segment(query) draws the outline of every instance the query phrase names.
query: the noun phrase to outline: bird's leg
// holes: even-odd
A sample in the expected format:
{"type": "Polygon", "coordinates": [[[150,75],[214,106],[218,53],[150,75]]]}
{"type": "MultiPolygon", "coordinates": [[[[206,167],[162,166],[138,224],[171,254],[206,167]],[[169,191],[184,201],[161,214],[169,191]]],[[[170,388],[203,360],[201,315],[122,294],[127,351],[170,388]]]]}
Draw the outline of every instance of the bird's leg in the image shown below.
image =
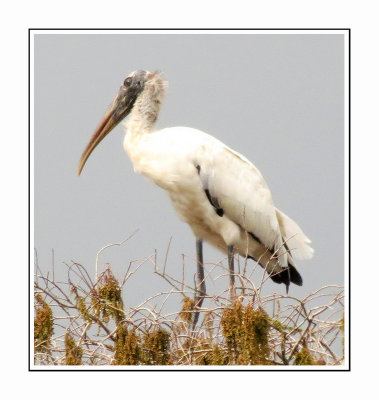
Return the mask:
{"type": "MultiPolygon", "coordinates": [[[[196,239],[196,248],[197,262],[196,285],[196,289],[195,296],[194,300],[195,308],[200,308],[203,302],[206,291],[203,262],[203,241],[200,239],[196,239]]],[[[193,326],[193,330],[197,323],[199,316],[199,311],[196,311],[194,315],[193,326]]]]}
{"type": "Polygon", "coordinates": [[[235,285],[234,264],[234,246],[232,245],[227,246],[228,252],[228,258],[230,285],[230,297],[232,301],[236,298],[235,285]]]}

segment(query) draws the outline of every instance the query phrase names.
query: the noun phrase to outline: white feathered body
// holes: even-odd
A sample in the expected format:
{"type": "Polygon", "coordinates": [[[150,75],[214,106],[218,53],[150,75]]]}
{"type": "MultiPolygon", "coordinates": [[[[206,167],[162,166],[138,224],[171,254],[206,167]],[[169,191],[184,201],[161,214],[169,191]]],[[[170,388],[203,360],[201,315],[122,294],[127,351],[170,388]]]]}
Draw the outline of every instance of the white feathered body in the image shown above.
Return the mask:
{"type": "Polygon", "coordinates": [[[291,255],[300,258],[311,258],[313,250],[308,246],[310,242],[295,222],[274,207],[270,191],[261,174],[255,166],[244,157],[230,149],[217,139],[199,130],[183,127],[169,128],[143,133],[132,124],[127,124],[127,133],[124,140],[124,148],[131,160],[135,170],[166,190],[179,217],[190,226],[195,236],[212,244],[226,252],[228,245],[234,245],[235,250],[242,255],[251,257],[267,268],[278,262],[282,267],[286,267],[289,261],[293,264],[291,255]],[[222,212],[222,216],[216,212],[217,206],[222,212]]]}

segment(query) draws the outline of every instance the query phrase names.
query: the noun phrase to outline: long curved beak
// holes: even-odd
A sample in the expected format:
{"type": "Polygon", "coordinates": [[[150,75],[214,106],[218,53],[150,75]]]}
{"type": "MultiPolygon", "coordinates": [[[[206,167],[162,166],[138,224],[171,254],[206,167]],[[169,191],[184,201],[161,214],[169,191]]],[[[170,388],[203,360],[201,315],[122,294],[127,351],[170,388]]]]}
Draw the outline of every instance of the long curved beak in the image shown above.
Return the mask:
{"type": "Polygon", "coordinates": [[[135,91],[126,88],[122,86],[119,92],[113,101],[113,102],[105,114],[85,149],[81,157],[78,168],[78,174],[79,176],[88,158],[96,147],[115,126],[128,115],[133,107],[137,94],[135,91]]]}

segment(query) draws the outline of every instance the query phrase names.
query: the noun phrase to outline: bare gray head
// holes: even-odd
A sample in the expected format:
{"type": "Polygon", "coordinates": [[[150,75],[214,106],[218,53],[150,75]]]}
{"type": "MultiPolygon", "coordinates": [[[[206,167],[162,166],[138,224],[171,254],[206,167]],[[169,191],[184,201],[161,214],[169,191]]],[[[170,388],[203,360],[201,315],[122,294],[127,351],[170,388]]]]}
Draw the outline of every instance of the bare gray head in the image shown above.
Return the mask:
{"type": "Polygon", "coordinates": [[[80,174],[87,160],[92,152],[108,133],[133,111],[135,120],[144,122],[146,126],[152,126],[156,121],[161,102],[164,96],[167,83],[159,72],[152,73],[144,70],[137,70],[128,75],[125,79],[111,105],[104,116],[83,153],[78,168],[78,174],[80,174]]]}

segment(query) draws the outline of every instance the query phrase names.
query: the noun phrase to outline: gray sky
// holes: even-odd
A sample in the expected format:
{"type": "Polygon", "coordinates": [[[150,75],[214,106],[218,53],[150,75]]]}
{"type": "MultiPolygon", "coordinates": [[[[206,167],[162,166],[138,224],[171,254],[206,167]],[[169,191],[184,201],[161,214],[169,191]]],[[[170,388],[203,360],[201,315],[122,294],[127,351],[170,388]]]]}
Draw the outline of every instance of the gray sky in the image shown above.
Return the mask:
{"type": "MultiPolygon", "coordinates": [[[[200,129],[215,136],[233,149],[245,155],[260,170],[269,186],[276,206],[295,220],[312,240],[315,253],[313,260],[297,261],[304,283],[302,288],[291,285],[290,294],[300,297],[325,284],[343,284],[344,268],[344,205],[343,201],[344,143],[344,75],[343,35],[284,34],[218,35],[102,34],[64,35],[35,35],[34,148],[35,202],[35,243],[40,267],[45,270],[51,268],[51,249],[55,249],[55,273],[66,271],[62,263],[73,260],[82,264],[93,274],[96,252],[105,245],[121,241],[139,228],[137,235],[123,246],[107,250],[101,257],[99,265],[109,262],[120,279],[131,260],[140,259],[158,251],[158,261],[162,265],[170,238],[172,238],[167,267],[167,271],[180,278],[182,273],[182,254],[186,255],[186,280],[192,284],[195,271],[195,242],[189,227],[176,217],[167,195],[162,190],[135,173],[122,146],[124,134],[122,126],[116,128],[93,152],[79,178],[76,172],[80,156],[107,107],[117,92],[126,75],[137,69],[161,70],[169,82],[169,90],[158,121],[158,127],[188,126],[200,129]]],[[[126,300],[132,304],[167,288],[167,284],[152,273],[152,266],[147,263],[126,288],[126,300]]],[[[204,251],[205,262],[214,263],[224,258],[223,254],[206,245],[204,251]]],[[[285,292],[285,286],[270,282],[266,284],[267,291],[285,292]]],[[[208,281],[208,292],[212,293],[215,283],[208,281]]],[[[227,285],[227,277],[219,285],[227,285]]]]}

